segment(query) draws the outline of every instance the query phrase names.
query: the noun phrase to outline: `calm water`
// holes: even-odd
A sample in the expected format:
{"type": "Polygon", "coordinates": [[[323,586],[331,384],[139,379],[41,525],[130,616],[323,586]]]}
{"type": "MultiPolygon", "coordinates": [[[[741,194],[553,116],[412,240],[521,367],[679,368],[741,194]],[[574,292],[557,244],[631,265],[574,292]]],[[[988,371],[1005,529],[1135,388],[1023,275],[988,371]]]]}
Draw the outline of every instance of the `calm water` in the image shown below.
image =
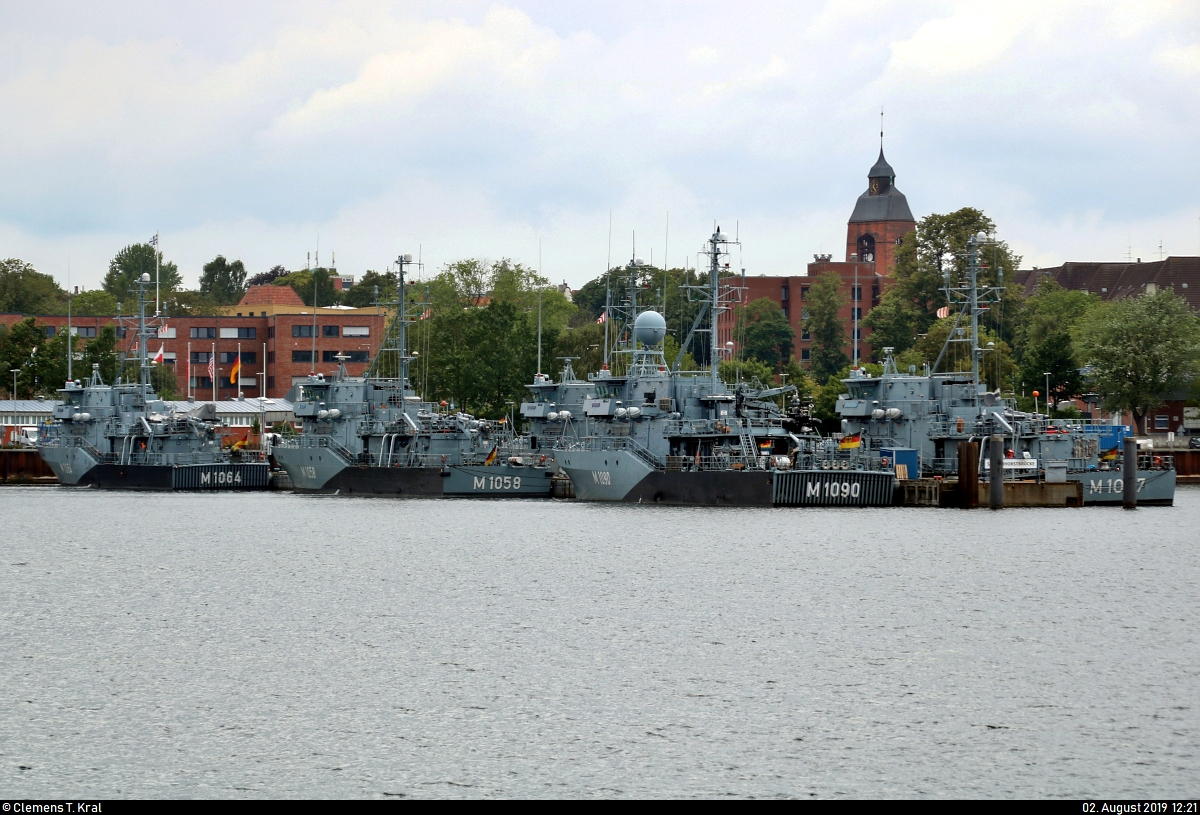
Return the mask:
{"type": "Polygon", "coordinates": [[[523,502],[411,501],[260,495],[144,495],[0,487],[0,796],[27,798],[54,796],[1066,796],[1186,796],[1200,790],[1200,489],[1181,489],[1175,508],[1052,510],[713,510],[523,502]]]}

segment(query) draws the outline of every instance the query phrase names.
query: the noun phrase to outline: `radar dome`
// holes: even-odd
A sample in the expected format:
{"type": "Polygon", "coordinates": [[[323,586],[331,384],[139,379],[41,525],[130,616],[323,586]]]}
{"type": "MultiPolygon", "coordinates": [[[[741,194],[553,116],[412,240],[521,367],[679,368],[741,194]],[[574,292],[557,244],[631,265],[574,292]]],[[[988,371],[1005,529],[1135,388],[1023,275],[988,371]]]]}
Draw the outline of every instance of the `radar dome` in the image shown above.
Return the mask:
{"type": "Polygon", "coordinates": [[[634,328],[635,339],[644,345],[651,346],[657,346],[663,341],[666,331],[665,319],[660,313],[653,311],[645,311],[638,315],[635,321],[634,328]]]}

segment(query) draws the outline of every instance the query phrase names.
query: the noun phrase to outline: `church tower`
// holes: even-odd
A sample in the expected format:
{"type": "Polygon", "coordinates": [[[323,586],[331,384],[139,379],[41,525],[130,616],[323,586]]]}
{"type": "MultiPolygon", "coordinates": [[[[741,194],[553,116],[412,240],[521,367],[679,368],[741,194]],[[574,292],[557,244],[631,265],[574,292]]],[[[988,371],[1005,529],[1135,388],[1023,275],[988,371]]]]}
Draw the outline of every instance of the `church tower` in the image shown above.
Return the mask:
{"type": "Polygon", "coordinates": [[[858,199],[848,223],[846,261],[874,262],[877,275],[890,276],[894,267],[894,256],[896,248],[916,225],[905,196],[895,186],[895,172],[886,160],[881,146],[878,160],[868,173],[869,187],[858,199]]]}

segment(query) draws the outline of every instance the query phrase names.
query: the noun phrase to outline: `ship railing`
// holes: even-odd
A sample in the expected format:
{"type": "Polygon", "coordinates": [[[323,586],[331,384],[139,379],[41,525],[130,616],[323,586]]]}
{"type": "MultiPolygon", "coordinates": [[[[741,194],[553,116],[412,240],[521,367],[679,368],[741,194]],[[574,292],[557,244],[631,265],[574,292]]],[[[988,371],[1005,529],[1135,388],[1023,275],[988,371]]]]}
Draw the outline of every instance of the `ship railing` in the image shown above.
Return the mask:
{"type": "Polygon", "coordinates": [[[304,434],[285,438],[276,443],[276,447],[291,448],[322,448],[330,450],[347,464],[355,464],[359,457],[346,448],[329,435],[304,434]]]}

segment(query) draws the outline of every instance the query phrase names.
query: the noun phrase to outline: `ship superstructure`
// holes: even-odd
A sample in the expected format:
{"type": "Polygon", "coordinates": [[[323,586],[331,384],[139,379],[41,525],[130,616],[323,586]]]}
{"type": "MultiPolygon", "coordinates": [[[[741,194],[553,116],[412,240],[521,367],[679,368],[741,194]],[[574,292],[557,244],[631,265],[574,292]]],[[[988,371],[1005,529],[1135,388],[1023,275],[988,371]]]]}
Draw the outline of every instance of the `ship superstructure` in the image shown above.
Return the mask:
{"type": "Polygon", "coordinates": [[[96,364],[88,381],[69,380],[59,392],[63,399],[54,406],[53,421],[39,440],[39,452],[63,484],[115,489],[158,490],[240,490],[267,489],[269,476],[268,465],[258,451],[242,451],[235,454],[224,449],[214,403],[199,403],[185,410],[161,400],[151,387],[147,348],[162,322],[161,316],[146,317],[149,275],[144,273],[136,283],[139,309],[137,317],[124,319],[126,337],[132,332],[139,365],[138,382],[125,382],[119,374],[114,384],[104,383],[96,364]]]}
{"type": "MultiPolygon", "coordinates": [[[[624,356],[621,374],[615,374],[607,367],[589,377],[580,415],[571,414],[564,423],[560,405],[533,402],[522,406],[526,417],[558,413],[557,464],[570,476],[576,497],[586,500],[709,505],[890,505],[894,489],[894,472],[878,459],[841,449],[836,441],[821,436],[793,386],[767,387],[757,382],[728,385],[719,377],[718,365],[722,352],[717,331],[718,314],[734,305],[737,292],[722,281],[731,242],[718,228],[706,242],[710,277],[705,285],[693,288],[701,307],[672,370],[663,352],[666,323],[656,310],[638,311],[636,296],[641,265],[636,259],[627,266],[630,278],[625,340],[618,352],[624,356]],[[708,334],[710,361],[707,371],[679,371],[683,350],[700,334],[708,334]],[[787,411],[774,400],[789,399],[787,411]]],[[[609,303],[604,318],[611,322],[613,310],[609,303]]]]}
{"type": "Polygon", "coordinates": [[[406,276],[414,261],[409,253],[398,258],[396,300],[380,304],[395,309],[387,333],[366,375],[358,377],[347,376],[343,359],[334,373],[315,373],[295,385],[292,396],[294,414],[302,423],[299,435],[281,439],[272,450],[277,462],[286,470],[296,491],[308,492],[419,497],[466,496],[549,497],[553,470],[544,454],[538,454],[514,438],[509,424],[482,419],[421,398],[411,386],[407,332],[412,323],[406,276]]]}
{"type": "MultiPolygon", "coordinates": [[[[1081,482],[1084,504],[1120,504],[1122,499],[1121,441],[1129,432],[1128,427],[1098,424],[1017,410],[1015,401],[987,388],[980,380],[980,369],[993,351],[980,343],[979,318],[1000,300],[1003,290],[1003,269],[997,269],[996,286],[980,286],[980,252],[989,239],[982,233],[968,240],[965,274],[957,280],[947,268],[942,287],[957,316],[933,370],[937,371],[954,342],[968,346],[969,355],[949,355],[971,360],[971,370],[954,372],[899,372],[890,348],[886,347],[883,374],[869,377],[860,369],[844,382],[847,391],[836,402],[844,436],[860,438],[864,450],[873,450],[876,457],[912,461],[908,478],[953,476],[958,473],[960,446],[971,441],[979,444],[979,475],[990,478],[990,439],[997,435],[1004,445],[1002,478],[1081,482]]],[[[1138,504],[1172,504],[1177,477],[1171,456],[1140,455],[1138,465],[1138,504]]]]}

